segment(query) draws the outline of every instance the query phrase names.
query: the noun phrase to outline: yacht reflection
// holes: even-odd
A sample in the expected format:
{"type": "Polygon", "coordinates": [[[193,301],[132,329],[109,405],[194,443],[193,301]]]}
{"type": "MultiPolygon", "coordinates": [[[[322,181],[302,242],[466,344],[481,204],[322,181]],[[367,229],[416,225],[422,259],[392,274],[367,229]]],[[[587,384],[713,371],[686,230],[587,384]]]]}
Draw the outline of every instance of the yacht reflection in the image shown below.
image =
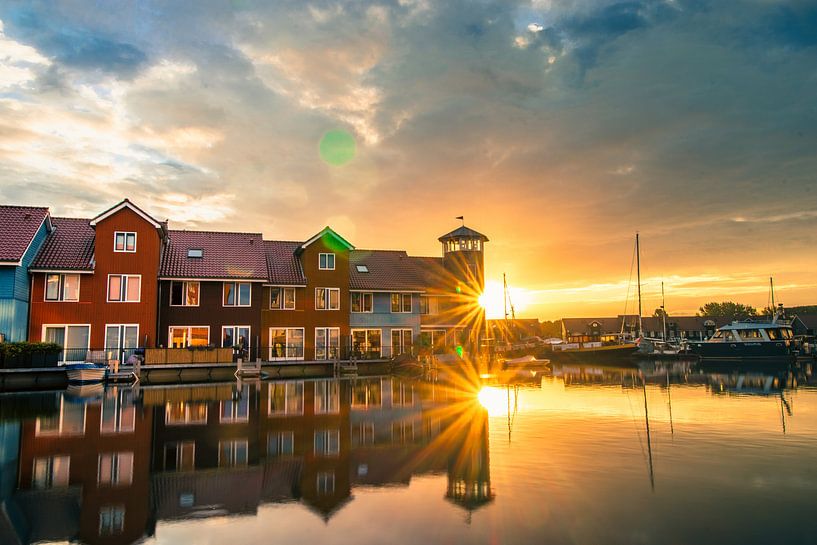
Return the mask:
{"type": "Polygon", "coordinates": [[[354,487],[407,486],[415,474],[447,474],[446,498],[470,512],[493,499],[489,470],[487,413],[473,397],[447,387],[386,377],[349,380],[316,380],[265,382],[253,384],[213,384],[191,387],[116,389],[81,396],[57,393],[16,429],[5,425],[0,430],[4,448],[0,457],[6,471],[0,474],[0,492],[7,491],[0,515],[0,542],[25,544],[43,541],[78,541],[90,544],[128,544],[155,533],[156,522],[223,516],[255,515],[262,503],[300,502],[326,521],[352,500],[354,487]],[[4,459],[5,451],[19,452],[18,460],[4,459]]]}

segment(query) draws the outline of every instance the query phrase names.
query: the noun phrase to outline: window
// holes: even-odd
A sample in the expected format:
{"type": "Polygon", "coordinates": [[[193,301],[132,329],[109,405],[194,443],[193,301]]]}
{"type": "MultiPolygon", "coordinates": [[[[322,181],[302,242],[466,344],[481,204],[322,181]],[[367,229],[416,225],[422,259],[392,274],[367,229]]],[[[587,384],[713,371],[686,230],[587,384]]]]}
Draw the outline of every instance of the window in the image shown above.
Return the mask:
{"type": "Polygon", "coordinates": [[[65,302],[72,301],[79,301],[80,274],[49,274],[46,276],[45,301],[61,301],[65,302]]]}
{"type": "Polygon", "coordinates": [[[336,358],[340,356],[339,350],[340,330],[336,327],[329,328],[315,328],[315,360],[324,360],[336,358]]]}
{"type": "Polygon", "coordinates": [[[270,309],[295,310],[295,287],[272,287],[270,290],[270,309]]]}
{"type": "Polygon", "coordinates": [[[133,392],[130,390],[108,390],[105,395],[102,401],[102,406],[100,428],[101,434],[129,433],[135,431],[135,423],[136,411],[133,399],[133,392]]]}
{"type": "Polygon", "coordinates": [[[267,456],[270,457],[292,456],[294,452],[294,433],[291,431],[282,431],[280,432],[270,432],[267,436],[267,456]]]}
{"type": "Polygon", "coordinates": [[[270,335],[269,356],[270,360],[304,359],[304,328],[270,328],[270,335]]]}
{"type": "Polygon", "coordinates": [[[222,326],[222,347],[226,348],[237,347],[242,350],[248,350],[250,347],[250,326],[222,326]]]}
{"type": "Polygon", "coordinates": [[[315,310],[339,310],[340,288],[315,288],[315,310]]]}
{"type": "Polygon", "coordinates": [[[203,249],[197,248],[190,248],[192,249],[188,249],[187,256],[189,258],[203,258],[203,249]]]}
{"type": "Polygon", "coordinates": [[[357,409],[381,408],[382,402],[382,392],[383,388],[380,379],[374,379],[372,380],[359,380],[353,383],[351,394],[351,407],[357,409]]]}
{"type": "Polygon", "coordinates": [[[424,295],[419,296],[419,307],[420,314],[427,315],[435,315],[439,313],[439,303],[437,297],[432,297],[424,295]]]}
{"type": "Polygon", "coordinates": [[[124,530],[125,508],[121,506],[116,506],[114,507],[104,507],[100,509],[99,522],[99,536],[107,536],[121,534],[124,530]]]}
{"type": "Polygon", "coordinates": [[[358,273],[368,273],[369,271],[367,265],[356,265],[356,269],[358,273]]]}
{"type": "Polygon", "coordinates": [[[166,404],[165,425],[206,425],[208,415],[207,404],[204,402],[188,402],[183,401],[179,402],[169,402],[166,404]]]}
{"type": "Polygon", "coordinates": [[[412,294],[408,293],[391,293],[391,313],[412,313],[412,294]]]}
{"type": "Polygon", "coordinates": [[[99,455],[98,460],[98,484],[102,486],[122,486],[131,484],[133,477],[133,452],[121,452],[117,453],[104,453],[99,455]]]}
{"type": "Polygon", "coordinates": [[[138,347],[139,333],[139,324],[106,324],[105,335],[105,356],[107,360],[118,360],[123,363],[127,362],[128,358],[133,355],[138,347]]]}
{"type": "Polygon", "coordinates": [[[251,306],[251,284],[244,282],[225,282],[223,285],[223,306],[251,306]]]}
{"type": "Polygon", "coordinates": [[[340,412],[340,386],[338,381],[334,380],[319,380],[314,383],[315,390],[314,393],[314,410],[315,414],[336,414],[340,412]]]}
{"type": "Polygon", "coordinates": [[[136,232],[115,232],[115,237],[114,252],[121,252],[132,253],[136,252],[136,232]]]}
{"type": "Polygon", "coordinates": [[[171,326],[169,329],[169,346],[172,348],[185,348],[193,346],[209,346],[209,326],[171,326]]]}
{"type": "Polygon", "coordinates": [[[170,306],[199,306],[199,301],[200,283],[196,281],[171,281],[170,306]]]}
{"type": "Polygon", "coordinates": [[[219,419],[221,424],[230,424],[247,422],[249,417],[249,393],[246,389],[238,400],[220,401],[220,414],[219,419]]]}
{"type": "Polygon", "coordinates": [[[339,430],[335,429],[331,430],[320,430],[314,432],[314,454],[317,456],[321,456],[325,457],[336,456],[339,454],[339,430]]]}
{"type": "Polygon", "coordinates": [[[219,452],[218,467],[223,468],[247,466],[248,461],[248,439],[238,439],[240,440],[219,441],[219,452]]]}
{"type": "Polygon", "coordinates": [[[362,422],[353,428],[352,435],[352,443],[354,447],[365,445],[375,445],[375,427],[374,422],[362,422]]]}
{"type": "Polygon", "coordinates": [[[414,420],[401,420],[403,421],[392,422],[392,442],[396,444],[413,442],[415,434],[414,420]]]}
{"type": "Polygon", "coordinates": [[[414,390],[413,385],[396,380],[392,380],[392,407],[409,407],[414,405],[414,390]]]}
{"type": "Polygon", "coordinates": [[[371,293],[351,292],[351,311],[354,313],[369,313],[373,312],[373,294],[371,293]]]}
{"type": "Polygon", "coordinates": [[[44,325],[42,339],[46,342],[54,343],[63,347],[61,361],[85,361],[89,347],[90,337],[90,325],[44,325]]]}
{"type": "Polygon", "coordinates": [[[164,471],[191,471],[195,469],[195,441],[179,441],[181,442],[166,443],[164,449],[164,471]]]}
{"type": "Polygon", "coordinates": [[[391,329],[391,338],[392,356],[411,353],[413,334],[411,329],[391,329]]]}
{"type": "Polygon", "coordinates": [[[34,459],[32,476],[32,487],[35,489],[45,489],[68,486],[70,474],[70,456],[64,455],[56,456],[37,458],[34,459]]]}
{"type": "Polygon", "coordinates": [[[304,410],[304,382],[284,382],[270,383],[268,386],[268,416],[277,416],[302,415],[304,410]]]}
{"type": "Polygon", "coordinates": [[[60,410],[58,414],[46,417],[37,417],[35,427],[35,437],[48,436],[80,436],[84,435],[85,427],[85,404],[66,403],[63,397],[60,397],[60,410]]]}
{"type": "Polygon", "coordinates": [[[352,347],[355,354],[367,357],[380,357],[381,351],[381,329],[358,329],[351,331],[352,337],[352,347]]]}
{"type": "Polygon", "coordinates": [[[335,490],[335,472],[319,472],[316,477],[316,486],[318,495],[324,496],[334,494],[335,490]]]}
{"type": "Polygon", "coordinates": [[[108,302],[140,302],[141,275],[108,275],[108,302]]]}
{"type": "Polygon", "coordinates": [[[335,253],[319,253],[319,270],[335,270],[335,253]]]}

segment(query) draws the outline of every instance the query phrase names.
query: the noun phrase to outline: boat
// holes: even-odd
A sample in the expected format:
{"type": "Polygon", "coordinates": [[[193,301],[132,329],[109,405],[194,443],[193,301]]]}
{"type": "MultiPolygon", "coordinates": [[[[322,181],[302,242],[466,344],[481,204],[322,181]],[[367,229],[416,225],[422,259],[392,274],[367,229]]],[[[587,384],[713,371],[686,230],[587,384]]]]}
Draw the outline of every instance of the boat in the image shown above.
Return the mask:
{"type": "Polygon", "coordinates": [[[702,361],[739,362],[771,362],[792,363],[797,355],[793,340],[793,331],[790,324],[781,320],[777,314],[771,321],[735,321],[718,329],[712,337],[705,341],[688,343],[691,353],[698,355],[702,361]]]}
{"type": "Polygon", "coordinates": [[[565,343],[551,346],[551,348],[539,354],[542,357],[546,357],[552,361],[582,363],[592,363],[607,362],[611,363],[628,361],[638,351],[638,345],[633,342],[628,342],[613,344],[607,344],[600,342],[588,342],[584,343],[565,343]]]}
{"type": "Polygon", "coordinates": [[[524,368],[530,368],[534,369],[539,368],[539,369],[547,367],[550,363],[550,359],[541,359],[531,355],[527,355],[516,358],[507,359],[502,362],[502,367],[505,369],[515,368],[513,369],[524,368]]]}
{"type": "Polygon", "coordinates": [[[81,362],[77,363],[71,363],[64,365],[69,383],[87,383],[102,382],[105,380],[108,368],[107,365],[87,362],[81,362]]]}

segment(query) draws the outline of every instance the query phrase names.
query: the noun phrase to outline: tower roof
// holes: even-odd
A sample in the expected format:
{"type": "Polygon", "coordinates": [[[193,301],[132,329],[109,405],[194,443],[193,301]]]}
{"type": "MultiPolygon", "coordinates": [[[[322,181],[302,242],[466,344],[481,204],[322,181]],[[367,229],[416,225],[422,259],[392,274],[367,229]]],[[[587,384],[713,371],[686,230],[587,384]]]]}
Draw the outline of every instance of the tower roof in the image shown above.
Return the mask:
{"type": "Polygon", "coordinates": [[[439,242],[444,242],[448,240],[467,238],[478,238],[484,242],[490,241],[485,235],[463,225],[460,227],[438,238],[439,242]]]}

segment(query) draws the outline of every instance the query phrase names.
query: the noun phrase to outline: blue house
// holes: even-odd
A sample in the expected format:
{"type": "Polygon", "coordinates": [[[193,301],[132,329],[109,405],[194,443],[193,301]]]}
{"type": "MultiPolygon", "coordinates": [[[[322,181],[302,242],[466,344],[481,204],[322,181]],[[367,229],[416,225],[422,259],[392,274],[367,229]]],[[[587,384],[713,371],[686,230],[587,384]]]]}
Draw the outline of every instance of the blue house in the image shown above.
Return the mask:
{"type": "Polygon", "coordinates": [[[415,343],[420,334],[420,299],[425,290],[424,281],[413,258],[408,256],[405,251],[377,250],[353,250],[350,254],[350,325],[353,350],[367,353],[374,356],[391,357],[403,354],[416,353],[415,343]]]}
{"type": "Polygon", "coordinates": [[[23,341],[27,339],[30,286],[28,267],[38,252],[46,237],[53,229],[48,208],[0,205],[0,341],[10,342],[23,341]]]}

